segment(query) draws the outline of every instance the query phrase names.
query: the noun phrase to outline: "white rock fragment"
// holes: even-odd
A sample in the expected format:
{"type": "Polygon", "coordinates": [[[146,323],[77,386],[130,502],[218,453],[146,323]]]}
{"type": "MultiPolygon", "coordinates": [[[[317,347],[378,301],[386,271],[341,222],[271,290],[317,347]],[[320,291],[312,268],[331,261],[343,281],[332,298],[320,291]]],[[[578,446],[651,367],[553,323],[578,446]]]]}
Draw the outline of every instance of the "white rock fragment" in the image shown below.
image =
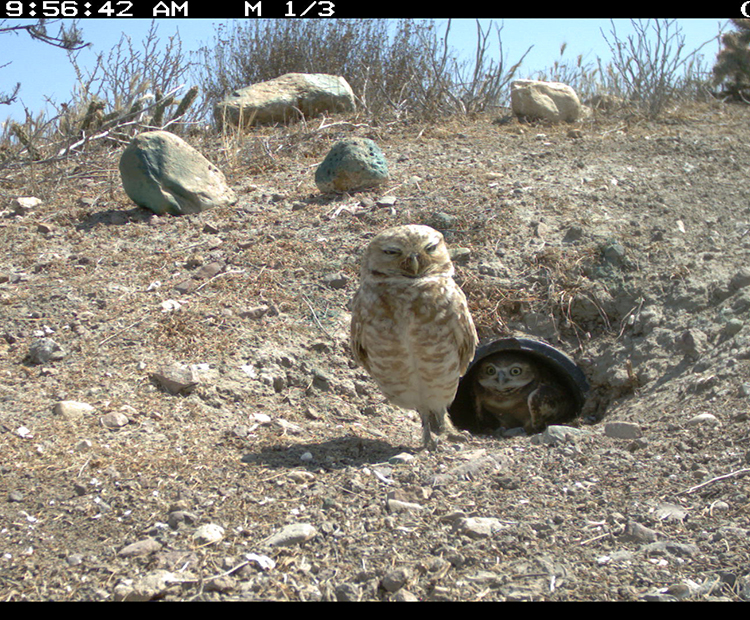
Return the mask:
{"type": "Polygon", "coordinates": [[[124,414],[120,412],[115,412],[104,415],[100,420],[102,426],[111,430],[117,430],[125,426],[129,423],[129,418],[124,414]]]}
{"type": "Polygon", "coordinates": [[[148,538],[143,540],[137,541],[125,547],[118,552],[119,557],[135,557],[147,555],[153,552],[160,550],[162,546],[160,543],[152,538],[148,538]]]}
{"type": "Polygon", "coordinates": [[[224,528],[217,524],[204,524],[197,529],[192,536],[193,540],[197,545],[201,546],[213,544],[223,539],[225,531],[224,528]]]}
{"type": "Polygon", "coordinates": [[[262,554],[249,553],[244,556],[251,564],[257,565],[260,569],[266,571],[271,570],[276,567],[275,561],[271,558],[267,556],[262,554]]]}
{"type": "Polygon", "coordinates": [[[317,533],[316,528],[310,524],[303,523],[301,524],[292,524],[287,526],[267,539],[266,543],[271,546],[289,546],[303,543],[313,538],[317,533]]]}
{"type": "Polygon", "coordinates": [[[76,420],[82,418],[85,414],[93,412],[96,409],[91,405],[87,403],[69,400],[70,401],[61,401],[56,404],[53,409],[53,413],[62,417],[67,420],[76,420]]]}
{"type": "Polygon", "coordinates": [[[604,431],[605,435],[609,437],[621,439],[636,439],[641,437],[642,433],[639,425],[634,423],[613,421],[605,424],[604,431]]]}
{"type": "Polygon", "coordinates": [[[708,413],[703,413],[695,416],[690,419],[686,422],[686,426],[695,426],[699,425],[716,426],[721,424],[718,418],[712,414],[708,413]]]}
{"type": "Polygon", "coordinates": [[[464,517],[457,520],[454,524],[454,529],[460,533],[476,539],[490,537],[502,529],[509,526],[497,518],[485,517],[464,517]]]}
{"type": "Polygon", "coordinates": [[[10,207],[12,208],[15,215],[25,215],[35,208],[42,204],[42,200],[36,197],[18,197],[11,200],[10,207]]]}
{"type": "Polygon", "coordinates": [[[156,570],[136,580],[125,579],[115,587],[114,594],[115,601],[149,601],[165,595],[169,589],[180,584],[181,580],[176,574],[165,570],[156,570]]]}

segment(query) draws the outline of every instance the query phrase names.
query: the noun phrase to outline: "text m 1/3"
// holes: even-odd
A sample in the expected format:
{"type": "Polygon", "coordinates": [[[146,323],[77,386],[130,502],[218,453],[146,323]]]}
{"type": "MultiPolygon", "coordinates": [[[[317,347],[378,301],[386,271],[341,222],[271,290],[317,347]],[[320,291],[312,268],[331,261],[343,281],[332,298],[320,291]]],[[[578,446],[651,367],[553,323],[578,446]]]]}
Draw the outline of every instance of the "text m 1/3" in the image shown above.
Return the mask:
{"type": "MultiPolygon", "coordinates": [[[[335,3],[329,0],[291,0],[286,2],[286,11],[282,17],[333,17],[335,14],[335,3]]],[[[262,0],[246,0],[244,3],[244,17],[262,17],[262,0]]]]}

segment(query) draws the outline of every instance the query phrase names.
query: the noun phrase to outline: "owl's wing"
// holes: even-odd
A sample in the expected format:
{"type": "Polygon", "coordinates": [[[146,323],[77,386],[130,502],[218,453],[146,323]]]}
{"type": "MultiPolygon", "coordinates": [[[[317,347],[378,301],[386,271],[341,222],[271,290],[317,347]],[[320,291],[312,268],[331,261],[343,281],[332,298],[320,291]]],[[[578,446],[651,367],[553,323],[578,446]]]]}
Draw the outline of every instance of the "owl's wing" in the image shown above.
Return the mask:
{"type": "Polygon", "coordinates": [[[363,321],[361,320],[362,306],[357,295],[353,302],[350,329],[350,347],[353,359],[361,366],[369,372],[368,367],[368,358],[363,339],[363,321]]]}
{"type": "Polygon", "coordinates": [[[568,411],[570,396],[557,386],[546,384],[540,384],[537,388],[530,393],[528,399],[529,411],[531,415],[533,424],[538,425],[545,422],[550,422],[560,418],[568,411]]]}
{"type": "Polygon", "coordinates": [[[457,289],[458,297],[456,301],[460,309],[455,326],[454,333],[456,339],[459,358],[459,365],[460,375],[463,375],[475,354],[476,347],[478,343],[478,336],[463,292],[457,289]]]}

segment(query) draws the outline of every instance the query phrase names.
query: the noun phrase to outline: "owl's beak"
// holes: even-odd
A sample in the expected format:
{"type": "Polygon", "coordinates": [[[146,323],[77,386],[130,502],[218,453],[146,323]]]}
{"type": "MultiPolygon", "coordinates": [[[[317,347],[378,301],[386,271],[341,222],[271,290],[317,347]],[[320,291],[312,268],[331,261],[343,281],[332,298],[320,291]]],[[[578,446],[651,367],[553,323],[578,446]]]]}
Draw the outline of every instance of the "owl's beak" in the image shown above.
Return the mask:
{"type": "Polygon", "coordinates": [[[419,274],[419,268],[418,253],[412,253],[406,257],[406,258],[403,262],[403,268],[405,272],[409,274],[415,276],[419,274]]]}

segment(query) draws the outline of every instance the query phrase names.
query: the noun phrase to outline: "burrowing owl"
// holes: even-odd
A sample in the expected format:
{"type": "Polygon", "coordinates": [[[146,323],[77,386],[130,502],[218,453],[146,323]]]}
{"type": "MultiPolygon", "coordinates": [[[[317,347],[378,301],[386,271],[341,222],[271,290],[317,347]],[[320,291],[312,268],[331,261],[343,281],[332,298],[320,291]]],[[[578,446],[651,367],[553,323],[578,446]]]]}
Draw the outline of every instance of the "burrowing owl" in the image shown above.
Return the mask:
{"type": "Polygon", "coordinates": [[[477,343],[476,331],[463,293],[453,279],[454,269],[442,234],[430,227],[419,225],[406,225],[389,229],[375,236],[366,249],[362,262],[360,287],[353,301],[351,328],[351,348],[354,359],[367,370],[389,401],[399,407],[416,410],[421,417],[424,446],[433,450],[437,444],[435,434],[455,432],[446,411],[455,396],[459,379],[464,373],[474,354],[477,343]]]}
{"type": "Polygon", "coordinates": [[[481,361],[473,376],[472,390],[473,388],[475,410],[480,420],[486,420],[488,416],[495,419],[502,427],[509,428],[523,426],[527,433],[543,430],[549,423],[566,419],[572,416],[574,405],[573,400],[553,374],[540,363],[527,355],[511,352],[499,352],[491,355],[481,361]]]}

